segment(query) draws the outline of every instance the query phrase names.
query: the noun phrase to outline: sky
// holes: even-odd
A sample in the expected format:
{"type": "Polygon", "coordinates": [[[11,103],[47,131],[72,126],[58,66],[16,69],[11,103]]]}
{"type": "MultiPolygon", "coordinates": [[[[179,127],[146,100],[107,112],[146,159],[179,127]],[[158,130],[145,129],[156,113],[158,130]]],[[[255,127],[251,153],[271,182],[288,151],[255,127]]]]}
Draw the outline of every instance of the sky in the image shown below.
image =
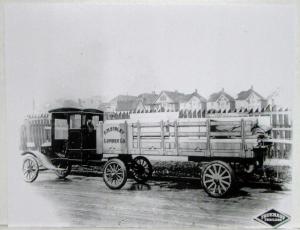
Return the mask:
{"type": "Polygon", "coordinates": [[[293,96],[295,69],[295,12],[293,7],[281,5],[212,5],[116,5],[84,4],[80,3],[32,4],[6,4],[5,10],[4,45],[5,75],[7,79],[7,102],[10,109],[17,107],[24,112],[31,110],[33,98],[38,105],[60,98],[84,98],[96,95],[108,100],[119,94],[137,95],[141,93],[164,90],[177,90],[184,93],[192,93],[195,89],[206,98],[211,94],[222,89],[235,97],[240,91],[249,89],[252,85],[257,92],[266,97],[279,87],[281,99],[290,107],[293,96]]]}

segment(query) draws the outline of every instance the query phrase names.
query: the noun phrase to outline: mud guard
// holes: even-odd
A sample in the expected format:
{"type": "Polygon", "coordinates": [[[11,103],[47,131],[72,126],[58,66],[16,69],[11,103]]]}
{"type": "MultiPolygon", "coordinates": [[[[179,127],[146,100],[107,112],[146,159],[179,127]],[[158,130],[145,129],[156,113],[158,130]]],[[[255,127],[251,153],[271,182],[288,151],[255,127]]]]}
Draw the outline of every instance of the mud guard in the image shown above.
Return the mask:
{"type": "Polygon", "coordinates": [[[29,151],[24,152],[20,155],[24,156],[30,154],[28,155],[32,155],[37,158],[37,159],[42,165],[44,167],[48,169],[55,170],[63,170],[63,169],[55,167],[51,162],[45,155],[38,151],[31,150],[29,151]]]}

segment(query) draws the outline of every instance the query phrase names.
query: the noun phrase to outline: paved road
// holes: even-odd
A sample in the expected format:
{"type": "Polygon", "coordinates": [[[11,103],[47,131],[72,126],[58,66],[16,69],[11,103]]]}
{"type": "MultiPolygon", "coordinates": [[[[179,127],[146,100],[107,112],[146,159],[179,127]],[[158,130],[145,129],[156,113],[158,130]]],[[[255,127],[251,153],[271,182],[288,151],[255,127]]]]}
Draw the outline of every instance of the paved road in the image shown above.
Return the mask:
{"type": "Polygon", "coordinates": [[[148,185],[139,185],[130,179],[122,190],[108,190],[101,177],[70,176],[65,180],[58,180],[54,174],[44,172],[32,185],[21,181],[18,186],[19,190],[11,203],[10,225],[28,225],[72,226],[76,225],[87,226],[115,227],[119,226],[126,227],[207,227],[215,225],[224,227],[232,225],[257,228],[263,226],[259,223],[253,221],[253,217],[270,208],[276,208],[284,211],[291,202],[291,191],[274,191],[263,188],[244,188],[229,199],[217,199],[208,197],[199,185],[191,182],[174,181],[150,181],[148,185]]]}

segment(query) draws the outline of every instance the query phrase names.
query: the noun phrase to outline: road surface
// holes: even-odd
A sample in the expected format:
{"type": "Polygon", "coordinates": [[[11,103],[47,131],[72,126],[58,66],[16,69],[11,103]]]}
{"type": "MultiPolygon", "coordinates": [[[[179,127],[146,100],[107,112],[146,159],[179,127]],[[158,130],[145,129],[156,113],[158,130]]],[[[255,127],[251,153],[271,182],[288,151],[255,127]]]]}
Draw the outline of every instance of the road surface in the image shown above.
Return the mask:
{"type": "Polygon", "coordinates": [[[264,227],[252,219],[268,209],[273,208],[285,211],[291,202],[291,194],[289,190],[276,191],[263,188],[253,188],[245,187],[228,199],[218,199],[209,197],[196,181],[180,181],[176,180],[168,181],[151,181],[146,185],[137,184],[130,179],[122,190],[111,190],[106,187],[101,177],[70,176],[64,180],[57,179],[53,173],[41,173],[36,181],[30,184],[18,180],[14,183],[19,187],[14,193],[10,203],[10,225],[15,226],[31,225],[36,226],[88,226],[111,227],[169,227],[173,228],[192,227],[211,227],[215,226],[228,227],[235,225],[239,227],[264,227]]]}

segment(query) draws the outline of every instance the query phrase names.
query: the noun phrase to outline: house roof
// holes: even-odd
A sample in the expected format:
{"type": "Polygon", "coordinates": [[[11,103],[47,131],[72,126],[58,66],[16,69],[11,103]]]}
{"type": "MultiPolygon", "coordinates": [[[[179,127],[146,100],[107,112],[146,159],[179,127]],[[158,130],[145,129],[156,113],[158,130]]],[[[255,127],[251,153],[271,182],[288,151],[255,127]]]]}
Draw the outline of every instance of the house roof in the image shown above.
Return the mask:
{"type": "MultiPolygon", "coordinates": [[[[180,103],[189,101],[193,96],[195,96],[199,98],[202,102],[206,102],[207,100],[196,92],[196,91],[191,94],[184,94],[177,91],[162,91],[161,94],[156,98],[157,100],[162,93],[164,93],[173,100],[174,103],[180,103]]],[[[155,102],[154,100],[153,104],[155,102]]]]}
{"type": "Polygon", "coordinates": [[[175,102],[183,102],[187,100],[189,96],[182,93],[180,93],[176,91],[172,92],[173,91],[166,91],[166,94],[175,102]]]}
{"type": "Polygon", "coordinates": [[[233,97],[228,94],[222,89],[222,90],[216,93],[211,94],[208,100],[208,102],[213,102],[217,101],[218,98],[222,95],[223,95],[229,99],[231,101],[235,101],[233,97]]]}
{"type": "Polygon", "coordinates": [[[188,101],[194,96],[195,96],[200,99],[201,102],[207,102],[207,99],[202,96],[198,93],[196,92],[191,93],[193,94],[186,95],[188,96],[186,101],[188,101]]]}
{"type": "Polygon", "coordinates": [[[118,95],[118,96],[114,98],[109,102],[112,103],[116,103],[120,101],[129,101],[136,100],[137,98],[136,96],[128,95],[118,95]]]}
{"type": "Polygon", "coordinates": [[[157,96],[157,100],[159,98],[161,94],[165,93],[168,97],[170,97],[173,102],[176,103],[181,102],[186,100],[188,96],[182,93],[180,93],[176,91],[162,91],[158,97],[157,96]]]}
{"type": "Polygon", "coordinates": [[[117,101],[116,111],[131,111],[136,109],[138,102],[138,100],[128,100],[126,101],[117,101]]]}
{"type": "Polygon", "coordinates": [[[196,91],[190,94],[184,94],[177,91],[162,91],[159,95],[154,93],[144,93],[137,96],[124,95],[120,95],[111,100],[110,103],[116,103],[116,111],[126,111],[135,110],[139,102],[142,101],[144,105],[149,105],[154,104],[161,94],[164,93],[175,103],[180,103],[189,101],[193,96],[195,96],[199,98],[201,102],[208,102],[205,98],[198,94],[198,92],[196,91]]]}
{"type": "Polygon", "coordinates": [[[252,89],[254,88],[252,86],[249,90],[245,91],[241,91],[238,95],[236,100],[245,100],[249,97],[251,93],[253,93],[259,97],[260,99],[264,99],[262,96],[252,89]]]}
{"type": "Polygon", "coordinates": [[[148,105],[153,104],[157,98],[158,96],[158,94],[152,93],[144,93],[137,96],[139,97],[137,98],[142,99],[143,104],[148,105]]]}

